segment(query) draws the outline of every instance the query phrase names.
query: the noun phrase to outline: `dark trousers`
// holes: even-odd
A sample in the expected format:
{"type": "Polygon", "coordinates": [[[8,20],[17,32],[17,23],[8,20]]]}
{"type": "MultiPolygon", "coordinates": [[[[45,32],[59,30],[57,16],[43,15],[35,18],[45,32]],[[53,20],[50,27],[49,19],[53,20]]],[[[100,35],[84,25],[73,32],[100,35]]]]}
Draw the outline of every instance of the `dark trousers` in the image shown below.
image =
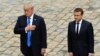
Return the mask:
{"type": "Polygon", "coordinates": [[[88,56],[88,53],[80,53],[76,51],[77,52],[73,52],[73,56],[88,56]]]}
{"type": "Polygon", "coordinates": [[[22,55],[27,56],[33,56],[32,49],[32,47],[27,47],[25,53],[22,55]]]}
{"type": "Polygon", "coordinates": [[[26,50],[23,51],[23,55],[26,56],[45,56],[40,54],[42,53],[36,51],[32,51],[32,47],[28,47],[24,49],[26,50]]]}

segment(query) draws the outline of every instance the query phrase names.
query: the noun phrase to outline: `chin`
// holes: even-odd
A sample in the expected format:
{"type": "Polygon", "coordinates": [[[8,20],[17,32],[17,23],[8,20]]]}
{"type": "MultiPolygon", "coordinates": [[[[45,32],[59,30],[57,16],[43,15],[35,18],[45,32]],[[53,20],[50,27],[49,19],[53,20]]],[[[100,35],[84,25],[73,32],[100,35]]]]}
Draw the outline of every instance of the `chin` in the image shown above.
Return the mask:
{"type": "Polygon", "coordinates": [[[25,16],[30,17],[28,15],[25,16]]]}

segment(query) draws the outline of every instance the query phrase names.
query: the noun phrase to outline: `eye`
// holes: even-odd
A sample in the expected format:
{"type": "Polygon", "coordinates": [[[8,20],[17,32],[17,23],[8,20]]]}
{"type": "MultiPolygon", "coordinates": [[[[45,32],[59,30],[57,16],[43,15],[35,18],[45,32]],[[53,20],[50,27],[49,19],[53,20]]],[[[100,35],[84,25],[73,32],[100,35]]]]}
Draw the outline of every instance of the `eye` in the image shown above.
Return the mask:
{"type": "Polygon", "coordinates": [[[76,16],[81,16],[79,15],[73,15],[76,16]]]}

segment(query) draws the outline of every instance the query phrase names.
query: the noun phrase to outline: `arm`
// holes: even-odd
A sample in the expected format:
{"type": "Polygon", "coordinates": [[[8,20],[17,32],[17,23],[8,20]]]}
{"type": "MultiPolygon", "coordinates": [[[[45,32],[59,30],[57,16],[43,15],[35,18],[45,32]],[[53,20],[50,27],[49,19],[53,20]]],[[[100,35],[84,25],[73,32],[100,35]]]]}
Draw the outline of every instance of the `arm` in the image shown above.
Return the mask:
{"type": "Polygon", "coordinates": [[[89,25],[88,31],[89,43],[89,53],[94,53],[94,36],[93,27],[91,23],[89,25]]]}
{"type": "Polygon", "coordinates": [[[14,32],[16,34],[20,34],[25,33],[25,27],[21,27],[20,24],[21,26],[20,22],[21,23],[19,16],[16,24],[15,23],[14,32]]]}
{"type": "Polygon", "coordinates": [[[43,18],[41,20],[40,27],[40,31],[41,37],[40,35],[41,39],[42,48],[47,48],[47,34],[46,25],[43,18]]]}
{"type": "Polygon", "coordinates": [[[71,53],[72,51],[72,42],[70,29],[70,24],[69,22],[68,29],[68,52],[71,53]]]}

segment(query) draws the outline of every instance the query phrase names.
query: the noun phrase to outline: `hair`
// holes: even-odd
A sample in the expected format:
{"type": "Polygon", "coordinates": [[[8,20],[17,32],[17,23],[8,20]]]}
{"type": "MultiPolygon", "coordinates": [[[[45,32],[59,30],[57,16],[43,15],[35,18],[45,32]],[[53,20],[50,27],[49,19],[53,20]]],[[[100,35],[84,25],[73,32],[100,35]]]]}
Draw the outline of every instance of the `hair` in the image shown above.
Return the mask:
{"type": "Polygon", "coordinates": [[[24,8],[26,7],[30,8],[29,7],[33,9],[34,9],[34,7],[32,3],[26,3],[25,5],[24,3],[24,8]]]}
{"type": "Polygon", "coordinates": [[[76,12],[81,12],[81,15],[85,14],[84,13],[83,9],[81,8],[77,8],[73,11],[76,12]]]}

